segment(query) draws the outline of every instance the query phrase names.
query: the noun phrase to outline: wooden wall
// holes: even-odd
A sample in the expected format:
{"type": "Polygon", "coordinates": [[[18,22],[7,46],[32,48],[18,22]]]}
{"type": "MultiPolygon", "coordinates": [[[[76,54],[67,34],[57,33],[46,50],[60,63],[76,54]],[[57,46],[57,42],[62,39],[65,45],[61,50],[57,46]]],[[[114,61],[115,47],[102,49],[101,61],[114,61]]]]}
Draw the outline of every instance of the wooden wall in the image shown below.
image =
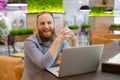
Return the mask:
{"type": "Polygon", "coordinates": [[[104,7],[102,6],[107,7],[105,6],[113,7],[114,5],[114,0],[107,0],[107,4],[103,4],[103,0],[89,0],[90,6],[99,6],[104,7]]]}
{"type": "MultiPolygon", "coordinates": [[[[113,23],[114,23],[114,16],[91,16],[93,17],[89,17],[89,22],[92,26],[92,30],[95,30],[100,31],[98,30],[103,31],[108,31],[108,27],[113,23]]],[[[90,3],[90,7],[96,6],[105,7],[114,7],[114,0],[107,0],[107,4],[103,4],[103,1],[102,3],[103,0],[89,0],[90,3]]]]}
{"type": "Polygon", "coordinates": [[[95,17],[89,17],[89,22],[92,26],[92,30],[99,31],[108,31],[109,30],[109,26],[114,22],[114,16],[97,16],[95,17]]]}
{"type": "Polygon", "coordinates": [[[31,13],[31,14],[27,14],[26,20],[27,18],[26,22],[27,28],[35,29],[34,30],[35,33],[37,31],[36,26],[36,21],[37,13],[33,13],[35,14],[31,13]]]}

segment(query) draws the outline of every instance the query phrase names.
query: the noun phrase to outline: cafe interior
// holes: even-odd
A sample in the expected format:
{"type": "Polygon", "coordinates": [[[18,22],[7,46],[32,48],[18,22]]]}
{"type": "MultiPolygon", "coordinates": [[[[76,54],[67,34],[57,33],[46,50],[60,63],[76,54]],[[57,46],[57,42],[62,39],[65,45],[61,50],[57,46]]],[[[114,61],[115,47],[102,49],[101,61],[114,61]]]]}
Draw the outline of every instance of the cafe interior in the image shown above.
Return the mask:
{"type": "Polygon", "coordinates": [[[78,41],[80,47],[83,47],[93,45],[100,45],[100,44],[104,45],[104,48],[99,62],[99,66],[97,72],[95,72],[80,74],[69,76],[61,78],[56,77],[47,71],[43,72],[43,74],[40,80],[120,80],[120,0],[0,0],[0,80],[21,80],[24,68],[24,40],[30,36],[31,35],[37,33],[36,22],[36,18],[38,13],[44,11],[49,11],[53,13],[55,21],[55,29],[56,35],[59,33],[60,29],[64,28],[68,28],[72,30],[77,37],[78,41]]]}

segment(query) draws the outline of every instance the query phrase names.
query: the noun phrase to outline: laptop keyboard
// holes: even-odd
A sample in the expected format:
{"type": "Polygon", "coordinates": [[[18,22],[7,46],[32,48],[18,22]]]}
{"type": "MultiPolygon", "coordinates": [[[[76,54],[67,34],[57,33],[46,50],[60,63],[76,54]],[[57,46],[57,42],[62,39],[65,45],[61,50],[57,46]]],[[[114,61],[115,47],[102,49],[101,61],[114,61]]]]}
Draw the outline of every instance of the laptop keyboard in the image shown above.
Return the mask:
{"type": "Polygon", "coordinates": [[[56,70],[59,71],[60,67],[58,66],[57,65],[56,70]]]}

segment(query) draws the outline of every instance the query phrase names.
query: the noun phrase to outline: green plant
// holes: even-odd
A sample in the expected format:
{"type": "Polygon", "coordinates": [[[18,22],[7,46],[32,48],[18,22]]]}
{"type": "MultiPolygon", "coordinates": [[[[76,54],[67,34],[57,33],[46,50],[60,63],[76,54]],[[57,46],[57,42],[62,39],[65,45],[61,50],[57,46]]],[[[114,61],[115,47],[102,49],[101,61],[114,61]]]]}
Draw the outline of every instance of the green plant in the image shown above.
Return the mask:
{"type": "MultiPolygon", "coordinates": [[[[1,21],[0,22],[0,38],[2,36],[3,32],[2,33],[2,29],[6,29],[6,25],[1,21]]],[[[3,38],[1,38],[1,39],[2,39],[3,38]]]]}
{"type": "MultiPolygon", "coordinates": [[[[113,12],[111,13],[105,13],[105,11],[107,7],[99,7],[93,6],[95,7],[91,7],[91,10],[89,16],[114,16],[113,12]]],[[[113,11],[113,8],[112,9],[113,11]]]]}
{"type": "Polygon", "coordinates": [[[67,27],[70,29],[76,29],[80,28],[76,25],[71,25],[67,27]]]}
{"type": "Polygon", "coordinates": [[[1,20],[0,22],[0,26],[3,30],[4,28],[5,30],[6,26],[1,20]]]}
{"type": "Polygon", "coordinates": [[[111,24],[110,27],[115,28],[120,28],[120,24],[111,24]]]}
{"type": "Polygon", "coordinates": [[[35,13],[43,11],[57,12],[63,12],[64,11],[63,8],[63,2],[62,4],[63,0],[28,0],[27,4],[28,3],[27,9],[28,11],[26,12],[31,13],[35,13]]]}
{"type": "Polygon", "coordinates": [[[89,24],[82,24],[82,29],[89,28],[92,26],[89,24]]]}
{"type": "Polygon", "coordinates": [[[2,40],[2,36],[0,34],[0,40],[2,40]]]}
{"type": "Polygon", "coordinates": [[[31,29],[25,28],[27,29],[14,29],[10,30],[10,35],[18,35],[29,34],[33,34],[33,30],[31,29]]]}

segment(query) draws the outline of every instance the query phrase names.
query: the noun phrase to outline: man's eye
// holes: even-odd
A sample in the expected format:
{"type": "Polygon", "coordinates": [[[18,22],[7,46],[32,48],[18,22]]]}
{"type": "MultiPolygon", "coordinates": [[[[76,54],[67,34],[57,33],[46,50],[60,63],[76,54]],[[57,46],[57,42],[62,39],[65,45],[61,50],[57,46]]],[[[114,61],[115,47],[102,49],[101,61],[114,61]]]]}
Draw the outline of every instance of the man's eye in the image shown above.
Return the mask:
{"type": "Polygon", "coordinates": [[[48,24],[51,24],[51,22],[48,22],[48,24]]]}
{"type": "Polygon", "coordinates": [[[44,25],[44,23],[40,23],[40,25],[44,25]]]}

